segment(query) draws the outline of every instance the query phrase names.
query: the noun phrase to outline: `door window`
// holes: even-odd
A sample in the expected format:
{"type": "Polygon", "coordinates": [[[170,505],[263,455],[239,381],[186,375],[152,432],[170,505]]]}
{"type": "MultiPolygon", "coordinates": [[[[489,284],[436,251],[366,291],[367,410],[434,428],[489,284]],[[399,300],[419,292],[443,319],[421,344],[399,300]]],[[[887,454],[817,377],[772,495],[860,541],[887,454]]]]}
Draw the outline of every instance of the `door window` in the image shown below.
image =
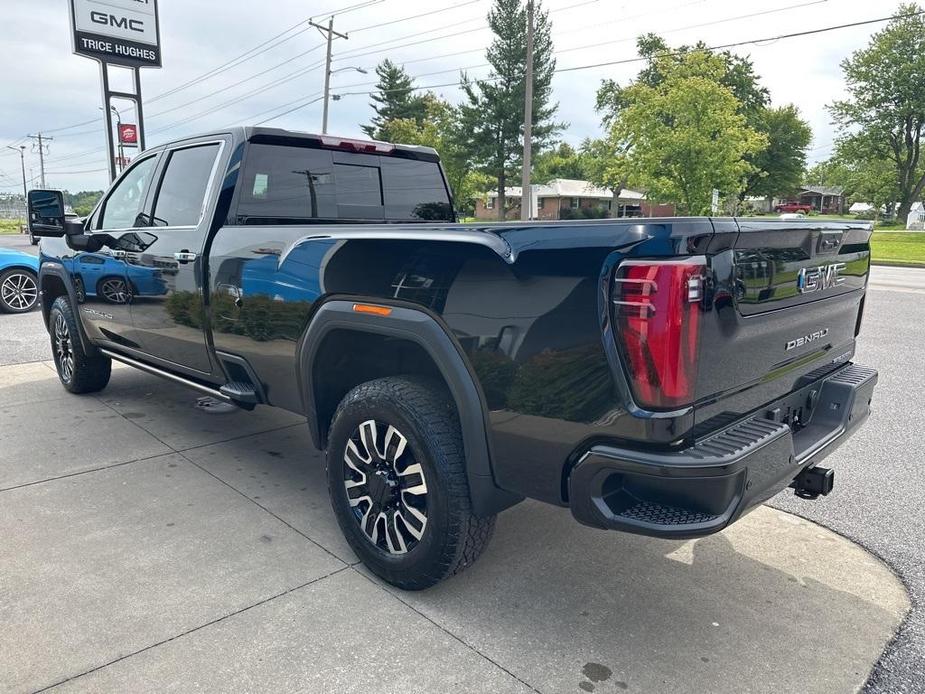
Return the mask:
{"type": "Polygon", "coordinates": [[[106,198],[98,229],[122,229],[137,226],[136,219],[141,212],[147,187],[153,172],[157,156],[152,156],[137,163],[130,169],[106,198]]]}
{"type": "Polygon", "coordinates": [[[158,226],[195,226],[199,224],[204,204],[206,192],[219,148],[218,143],[179,149],[171,152],[156,198],[153,214],[153,225],[158,226]]]}

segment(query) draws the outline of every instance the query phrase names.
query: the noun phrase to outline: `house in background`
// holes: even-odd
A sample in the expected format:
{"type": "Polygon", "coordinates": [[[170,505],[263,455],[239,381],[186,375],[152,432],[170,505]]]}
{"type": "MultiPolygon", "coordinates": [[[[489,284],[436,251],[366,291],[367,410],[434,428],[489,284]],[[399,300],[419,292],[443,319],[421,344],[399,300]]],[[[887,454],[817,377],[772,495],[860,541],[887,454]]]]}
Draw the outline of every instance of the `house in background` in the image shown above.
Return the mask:
{"type": "MultiPolygon", "coordinates": [[[[656,205],[649,203],[641,192],[624,189],[616,200],[611,190],[595,186],[587,181],[571,179],[554,179],[545,184],[534,184],[531,188],[532,218],[546,220],[582,218],[597,216],[610,217],[673,216],[674,208],[670,205],[656,205]]],[[[497,201],[497,191],[492,191],[476,200],[475,215],[478,220],[498,220],[497,201]]],[[[505,189],[506,205],[505,218],[509,220],[519,220],[521,216],[522,187],[509,187],[505,189]]]]}
{"type": "Polygon", "coordinates": [[[845,208],[844,188],[840,186],[828,186],[806,185],[800,189],[798,197],[799,202],[810,205],[817,212],[827,214],[844,214],[845,208]]]}

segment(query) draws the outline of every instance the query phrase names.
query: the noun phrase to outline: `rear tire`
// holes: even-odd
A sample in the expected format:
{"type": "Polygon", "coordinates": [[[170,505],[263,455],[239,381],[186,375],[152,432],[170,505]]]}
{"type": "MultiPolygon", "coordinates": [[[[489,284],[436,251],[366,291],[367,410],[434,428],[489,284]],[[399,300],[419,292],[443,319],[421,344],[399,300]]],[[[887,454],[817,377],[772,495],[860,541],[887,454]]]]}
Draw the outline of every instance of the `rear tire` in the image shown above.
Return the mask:
{"type": "Polygon", "coordinates": [[[413,377],[388,377],[361,384],[348,393],[334,414],[326,454],[328,486],[336,518],[350,546],[372,572],[389,583],[405,590],[420,590],[433,585],[473,564],[491,539],[496,517],[477,517],[472,513],[461,432],[453,403],[438,384],[413,377]]]}
{"type": "Polygon", "coordinates": [[[96,392],[102,390],[108,383],[111,373],[111,360],[101,354],[88,354],[84,351],[79,335],[79,327],[67,297],[61,296],[53,302],[49,315],[49,332],[51,339],[53,356],[59,379],[67,391],[77,394],[96,392]]]}

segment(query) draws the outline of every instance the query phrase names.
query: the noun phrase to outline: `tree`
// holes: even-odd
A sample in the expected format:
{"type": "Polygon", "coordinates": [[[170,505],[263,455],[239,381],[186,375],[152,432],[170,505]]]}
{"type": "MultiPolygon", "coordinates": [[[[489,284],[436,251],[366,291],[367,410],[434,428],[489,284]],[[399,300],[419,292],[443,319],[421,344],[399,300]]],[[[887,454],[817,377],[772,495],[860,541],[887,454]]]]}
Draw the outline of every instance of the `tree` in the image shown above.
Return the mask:
{"type": "Polygon", "coordinates": [[[616,141],[613,129],[609,130],[607,137],[598,139],[587,139],[582,143],[581,150],[585,173],[588,180],[597,186],[609,189],[613,192],[615,199],[619,198],[621,193],[628,183],[628,171],[626,143],[616,141]]]}
{"type": "Polygon", "coordinates": [[[610,126],[609,141],[617,149],[627,177],[637,182],[653,197],[674,202],[682,214],[704,214],[710,212],[713,189],[718,189],[729,195],[737,195],[744,189],[746,176],[752,168],[746,158],[759,152],[767,145],[767,137],[750,127],[740,109],[741,105],[731,89],[720,82],[727,67],[725,58],[705,51],[689,51],[679,56],[656,56],[652,67],[660,77],[655,84],[640,81],[620,89],[620,104],[606,116],[610,126]]]}
{"type": "Polygon", "coordinates": [[[754,168],[748,175],[742,194],[770,197],[790,195],[802,184],[806,165],[806,150],[812,139],[812,131],[808,123],[801,118],[798,110],[793,104],[778,108],[766,108],[760,112],[756,129],[765,134],[768,141],[767,147],[753,156],[750,161],[754,168]]]}
{"type": "Polygon", "coordinates": [[[882,31],[875,34],[866,48],[857,51],[841,62],[850,98],[833,104],[829,109],[841,129],[840,144],[862,142],[871,162],[891,161],[899,206],[898,216],[903,219],[908,213],[912,203],[920,199],[925,185],[925,169],[920,157],[921,138],[925,127],[925,45],[925,17],[918,5],[901,5],[896,16],[882,31]]]}
{"type": "MultiPolygon", "coordinates": [[[[720,53],[710,53],[716,58],[715,67],[718,71],[713,78],[731,91],[737,100],[737,111],[747,119],[750,125],[754,127],[759,115],[768,105],[770,100],[767,89],[759,85],[753,65],[749,59],[725,51],[720,53]]],[[[637,77],[636,83],[656,88],[671,71],[684,63],[692,53],[709,52],[705,43],[699,42],[693,46],[682,46],[672,49],[662,37],[650,32],[637,38],[637,50],[640,56],[646,60],[646,64],[637,77]]],[[[598,91],[596,109],[604,115],[605,126],[617,114],[625,103],[623,89],[614,80],[604,80],[598,91]]]]}
{"type": "Polygon", "coordinates": [[[880,157],[869,148],[869,143],[865,143],[862,135],[846,138],[837,145],[833,154],[828,160],[818,163],[807,172],[806,179],[808,183],[830,186],[840,186],[844,188],[846,197],[854,201],[866,202],[872,205],[879,215],[880,208],[886,208],[890,213],[899,195],[893,162],[888,158],[880,157]]]}
{"type": "MultiPolygon", "coordinates": [[[[461,132],[465,135],[464,144],[479,170],[492,177],[498,188],[498,212],[500,220],[504,218],[506,204],[504,191],[509,177],[514,176],[519,169],[523,151],[522,138],[525,92],[526,36],[526,12],[519,0],[496,0],[488,16],[488,23],[495,36],[486,54],[491,71],[486,79],[470,79],[464,72],[461,77],[465,99],[460,108],[461,132]]],[[[534,15],[532,133],[534,147],[538,153],[563,126],[552,121],[558,105],[550,103],[552,78],[555,68],[549,16],[536,1],[534,15]]]]}
{"type": "Polygon", "coordinates": [[[420,123],[425,115],[425,106],[424,95],[415,95],[413,78],[407,74],[403,67],[396,65],[388,58],[377,64],[376,71],[378,82],[370,104],[376,115],[372,118],[370,124],[361,126],[364,133],[371,138],[381,140],[389,140],[388,134],[382,127],[389,122],[399,119],[411,119],[420,123]]]}
{"type": "Polygon", "coordinates": [[[420,122],[410,118],[394,119],[383,124],[382,129],[389,141],[434,147],[439,154],[448,182],[453,193],[456,209],[466,215],[472,213],[476,195],[485,191],[491,183],[491,179],[480,172],[474,171],[461,135],[457,108],[429,92],[423,98],[425,114],[420,122]]]}
{"type": "Polygon", "coordinates": [[[585,159],[582,153],[576,150],[567,143],[560,143],[557,148],[539,154],[536,158],[534,164],[533,179],[541,184],[557,178],[585,180],[587,177],[585,159]]]}

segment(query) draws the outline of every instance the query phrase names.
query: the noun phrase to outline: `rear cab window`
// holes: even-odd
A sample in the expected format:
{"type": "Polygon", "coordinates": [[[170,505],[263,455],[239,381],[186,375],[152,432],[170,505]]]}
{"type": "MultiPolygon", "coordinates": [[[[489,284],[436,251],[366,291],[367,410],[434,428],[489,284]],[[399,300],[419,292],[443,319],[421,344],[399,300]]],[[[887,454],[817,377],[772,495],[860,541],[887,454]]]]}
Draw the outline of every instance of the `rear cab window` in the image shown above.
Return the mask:
{"type": "Polygon", "coordinates": [[[261,143],[250,143],[245,157],[237,204],[236,218],[237,224],[277,224],[338,221],[380,222],[455,221],[443,175],[437,162],[392,156],[321,149],[316,147],[261,143]]]}

